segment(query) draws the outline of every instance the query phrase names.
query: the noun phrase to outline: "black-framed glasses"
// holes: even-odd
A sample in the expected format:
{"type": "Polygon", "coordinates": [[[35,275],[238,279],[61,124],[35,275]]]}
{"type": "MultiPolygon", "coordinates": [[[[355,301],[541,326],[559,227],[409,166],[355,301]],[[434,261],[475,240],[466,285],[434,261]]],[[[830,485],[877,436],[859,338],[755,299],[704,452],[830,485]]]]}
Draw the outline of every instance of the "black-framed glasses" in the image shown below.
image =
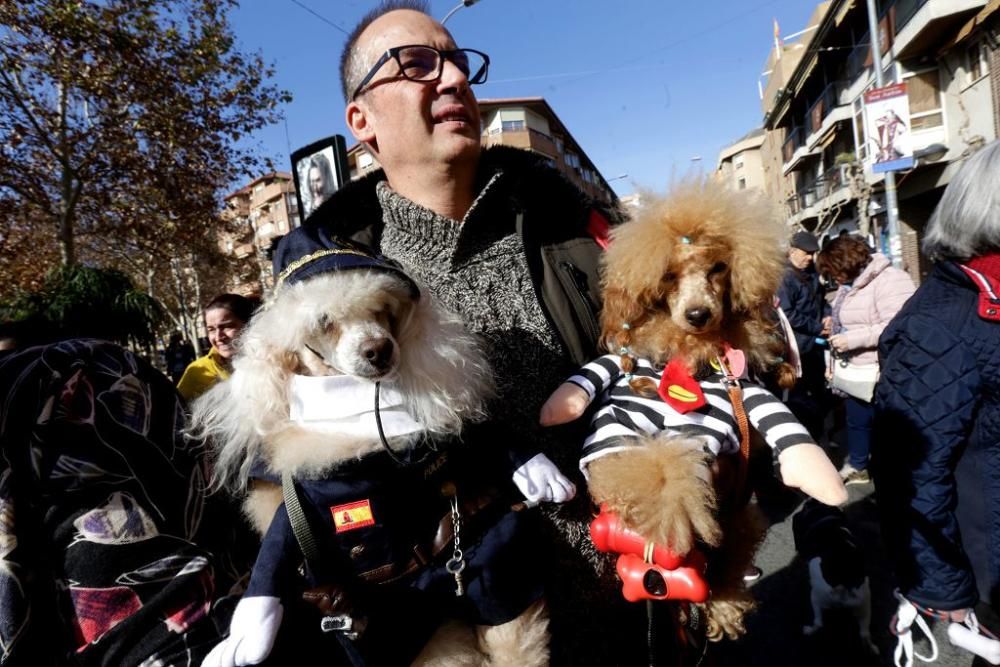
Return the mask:
{"type": "Polygon", "coordinates": [[[407,80],[422,82],[436,81],[442,76],[445,59],[452,62],[466,77],[470,84],[478,84],[486,82],[490,60],[488,55],[473,49],[440,50],[427,45],[405,45],[388,49],[373,66],[359,84],[351,96],[352,101],[357,97],[385,63],[394,59],[399,67],[400,74],[407,80]]]}

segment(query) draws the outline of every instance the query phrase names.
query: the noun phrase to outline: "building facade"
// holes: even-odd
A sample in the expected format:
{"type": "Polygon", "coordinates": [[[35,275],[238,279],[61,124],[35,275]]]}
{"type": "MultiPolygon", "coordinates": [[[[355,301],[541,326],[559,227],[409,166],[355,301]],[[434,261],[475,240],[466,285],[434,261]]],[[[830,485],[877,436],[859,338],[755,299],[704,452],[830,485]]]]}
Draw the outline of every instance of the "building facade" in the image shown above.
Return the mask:
{"type": "MultiPolygon", "coordinates": [[[[784,205],[790,227],[807,229],[822,235],[846,229],[866,234],[883,249],[887,247],[884,177],[862,167],[875,143],[865,135],[863,94],[876,86],[865,1],[831,0],[818,6],[798,43],[776,45],[767,62],[768,82],[762,93],[763,126],[766,133],[761,149],[767,192],[784,205]]],[[[896,173],[903,265],[916,279],[929,268],[919,253],[919,240],[944,187],[964,160],[1000,133],[1000,41],[1000,0],[881,0],[876,3],[884,83],[906,83],[911,117],[908,131],[915,157],[914,168],[896,173]]]]}
{"type": "MultiPolygon", "coordinates": [[[[611,187],[544,98],[540,97],[488,99],[479,100],[482,123],[482,146],[506,145],[530,150],[544,156],[552,166],[560,170],[583,191],[596,199],[608,202],[615,202],[618,198],[611,187]]],[[[377,162],[362,144],[356,144],[348,150],[348,160],[352,179],[378,168],[377,162]]]]}
{"type": "Polygon", "coordinates": [[[733,144],[723,149],[719,157],[716,170],[719,178],[730,187],[737,190],[750,189],[765,191],[766,181],[763,161],[762,148],[766,135],[765,131],[761,128],[757,128],[738,140],[733,144]]]}
{"type": "Polygon", "coordinates": [[[274,283],[271,274],[270,257],[274,242],[300,224],[298,208],[292,175],[285,172],[272,172],[256,179],[225,198],[224,216],[236,224],[230,225],[239,231],[221,240],[225,250],[239,258],[254,257],[258,271],[255,282],[242,284],[233,287],[245,293],[262,293],[274,283]]]}

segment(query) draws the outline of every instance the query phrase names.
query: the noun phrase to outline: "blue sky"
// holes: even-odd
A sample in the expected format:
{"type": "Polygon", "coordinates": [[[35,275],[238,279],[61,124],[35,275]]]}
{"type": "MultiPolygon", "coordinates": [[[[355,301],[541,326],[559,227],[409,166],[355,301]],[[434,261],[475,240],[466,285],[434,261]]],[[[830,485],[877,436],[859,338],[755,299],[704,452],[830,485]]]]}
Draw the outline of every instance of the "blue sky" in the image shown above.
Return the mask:
{"type": "MultiPolygon", "coordinates": [[[[803,29],[816,3],[800,0],[484,0],[458,11],[446,23],[459,45],[486,51],[492,60],[489,81],[475,89],[479,98],[544,96],[606,179],[627,173],[629,177],[611,183],[621,196],[638,188],[662,190],[674,175],[693,169],[714,170],[719,151],[759,124],[762,117],[756,84],[773,43],[773,19],[777,18],[783,36],[803,29]]],[[[344,124],[337,65],[346,35],[302,6],[349,31],[375,0],[245,0],[230,18],[241,48],[260,51],[276,68],[275,82],[292,93],[294,100],[284,108],[286,122],[260,132],[256,141],[281,169],[288,169],[288,146],[293,149],[338,132],[354,143],[344,124]]],[[[442,19],[460,0],[430,0],[433,15],[442,19]]]]}

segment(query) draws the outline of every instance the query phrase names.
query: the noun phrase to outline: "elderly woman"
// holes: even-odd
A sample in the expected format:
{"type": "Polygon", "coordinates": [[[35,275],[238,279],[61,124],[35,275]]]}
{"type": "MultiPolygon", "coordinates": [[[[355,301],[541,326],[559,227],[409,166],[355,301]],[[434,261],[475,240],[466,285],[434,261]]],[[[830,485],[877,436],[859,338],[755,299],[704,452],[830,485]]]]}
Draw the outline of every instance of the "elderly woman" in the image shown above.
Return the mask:
{"type": "MultiPolygon", "coordinates": [[[[833,279],[840,286],[833,301],[830,345],[837,359],[834,363],[845,363],[850,366],[870,368],[872,389],[877,375],[877,343],[883,331],[914,291],[914,285],[908,274],[892,265],[886,257],[879,253],[872,254],[866,243],[858,238],[844,235],[828,243],[815,260],[819,271],[833,279]]],[[[869,483],[868,469],[873,411],[870,394],[864,397],[848,395],[844,396],[847,427],[847,461],[841,469],[841,476],[846,484],[869,483]]]]}
{"type": "Polygon", "coordinates": [[[214,383],[228,378],[232,359],[236,352],[235,340],[252,315],[258,304],[256,300],[238,295],[226,293],[215,297],[204,309],[205,324],[211,348],[208,353],[192,362],[185,371],[178,384],[178,391],[187,401],[191,401],[209,389],[214,383]]]}
{"type": "Polygon", "coordinates": [[[935,262],[934,269],[882,336],[878,348],[883,371],[876,392],[874,471],[884,540],[889,550],[902,596],[924,610],[936,609],[935,617],[963,621],[979,599],[987,600],[995,610],[1000,589],[1000,360],[1000,142],[995,141],[971,157],[951,180],[930,220],[922,249],[935,262]]]}

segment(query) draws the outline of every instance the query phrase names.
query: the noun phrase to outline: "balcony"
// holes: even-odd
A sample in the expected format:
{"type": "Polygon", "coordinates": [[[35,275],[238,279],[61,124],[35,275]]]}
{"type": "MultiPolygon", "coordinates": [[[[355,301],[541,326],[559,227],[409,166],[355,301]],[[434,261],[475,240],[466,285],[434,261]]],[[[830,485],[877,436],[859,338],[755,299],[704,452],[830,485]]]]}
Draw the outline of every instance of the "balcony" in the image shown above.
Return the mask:
{"type": "Polygon", "coordinates": [[[897,0],[890,9],[895,15],[895,30],[894,47],[897,60],[931,53],[935,49],[974,12],[985,6],[984,0],[897,0]]]}
{"type": "Polygon", "coordinates": [[[845,180],[844,167],[837,165],[826,171],[813,182],[795,193],[785,202],[790,216],[789,222],[795,224],[800,223],[804,220],[827,215],[851,199],[850,190],[845,180]]]}
{"type": "Polygon", "coordinates": [[[801,168],[812,159],[820,155],[822,149],[811,149],[806,142],[806,135],[804,126],[795,126],[790,132],[782,148],[783,164],[783,174],[786,175],[801,168]]]}
{"type": "Polygon", "coordinates": [[[803,144],[803,134],[801,126],[792,126],[794,127],[790,130],[782,147],[783,162],[787,163],[791,161],[795,151],[803,144]]]}

